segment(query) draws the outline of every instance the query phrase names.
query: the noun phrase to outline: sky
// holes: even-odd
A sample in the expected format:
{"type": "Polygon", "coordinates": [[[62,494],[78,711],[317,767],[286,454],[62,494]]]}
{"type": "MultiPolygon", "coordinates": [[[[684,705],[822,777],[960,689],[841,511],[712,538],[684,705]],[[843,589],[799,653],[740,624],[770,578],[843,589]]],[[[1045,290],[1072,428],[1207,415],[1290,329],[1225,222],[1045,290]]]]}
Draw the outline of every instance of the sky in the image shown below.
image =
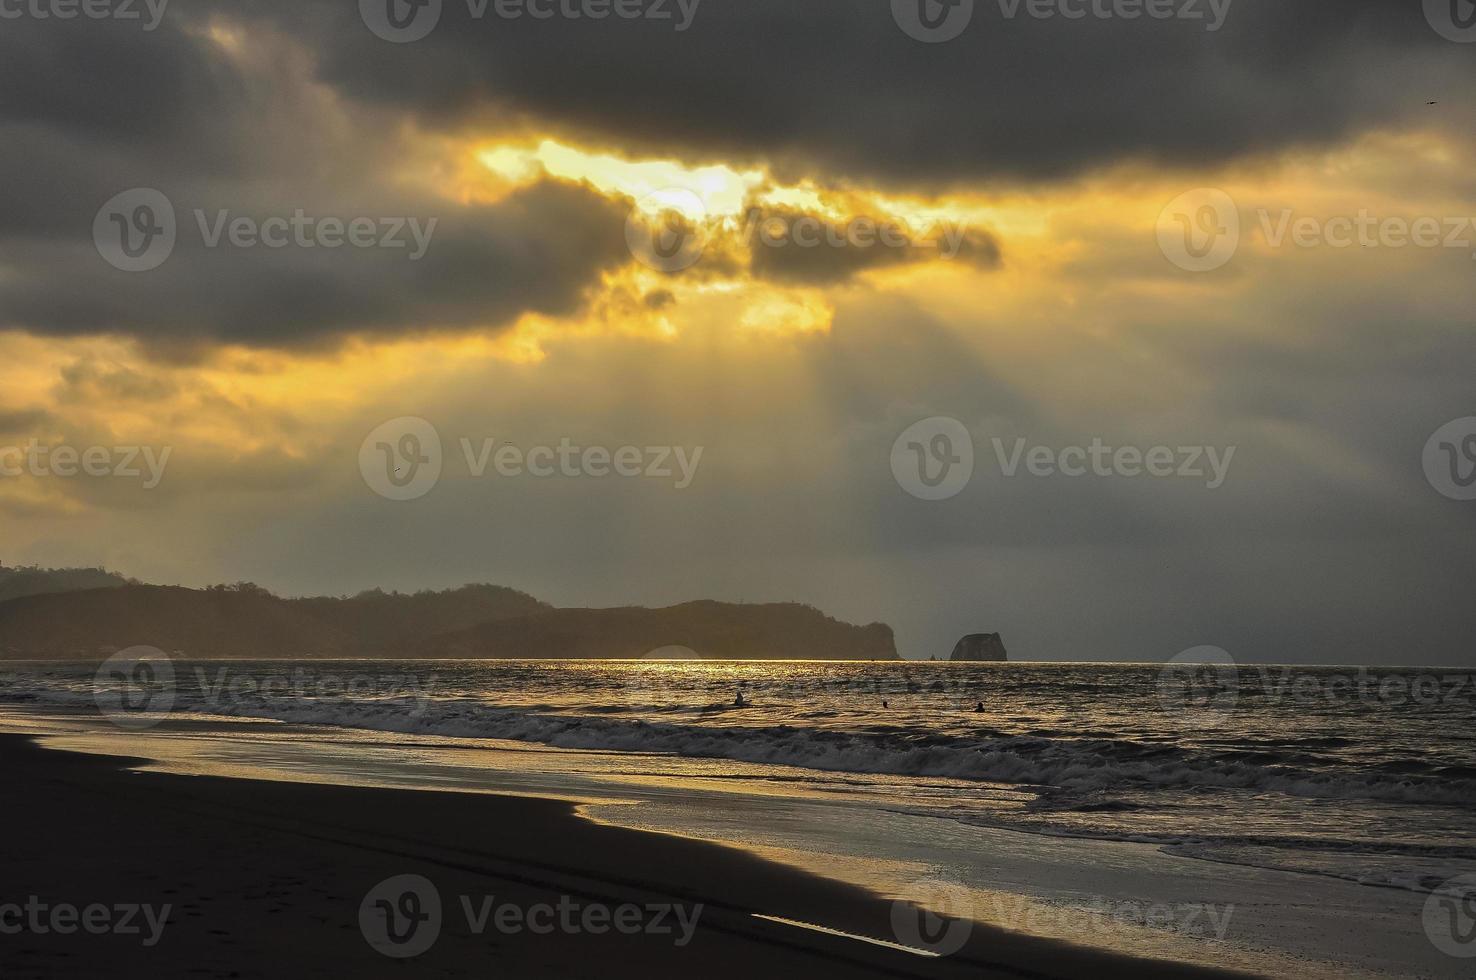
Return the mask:
{"type": "Polygon", "coordinates": [[[560,605],[669,604],[698,598],[808,602],[845,621],[891,623],[904,657],[946,657],[961,634],[998,630],[1015,659],[1157,661],[1209,644],[1243,661],[1476,665],[1476,331],[1476,11],[1467,0],[893,0],[181,0],[3,1],[0,21],[0,562],[103,566],[159,584],[253,581],[287,596],[505,583],[560,605]]]}

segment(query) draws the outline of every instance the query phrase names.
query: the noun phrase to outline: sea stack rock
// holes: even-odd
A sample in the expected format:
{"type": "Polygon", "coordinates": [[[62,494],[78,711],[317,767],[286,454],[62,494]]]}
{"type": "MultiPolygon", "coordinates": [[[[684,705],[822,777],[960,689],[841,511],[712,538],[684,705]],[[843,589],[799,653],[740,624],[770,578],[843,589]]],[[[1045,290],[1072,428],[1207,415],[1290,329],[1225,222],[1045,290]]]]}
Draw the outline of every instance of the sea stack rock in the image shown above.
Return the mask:
{"type": "Polygon", "coordinates": [[[980,633],[966,636],[959,640],[955,646],[949,659],[953,662],[1007,662],[1007,653],[999,633],[980,633]]]}

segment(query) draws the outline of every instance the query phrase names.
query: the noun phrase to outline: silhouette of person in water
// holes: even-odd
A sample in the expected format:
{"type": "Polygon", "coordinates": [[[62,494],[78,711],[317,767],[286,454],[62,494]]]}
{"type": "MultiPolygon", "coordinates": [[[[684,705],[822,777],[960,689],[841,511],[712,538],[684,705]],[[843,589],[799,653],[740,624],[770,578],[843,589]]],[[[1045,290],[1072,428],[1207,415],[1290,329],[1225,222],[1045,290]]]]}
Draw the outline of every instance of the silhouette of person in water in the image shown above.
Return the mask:
{"type": "Polygon", "coordinates": [[[889,704],[887,700],[883,698],[881,704],[884,709],[889,709],[889,704]]]}
{"type": "Polygon", "coordinates": [[[747,707],[748,703],[745,699],[741,688],[737,690],[737,694],[733,703],[733,707],[740,708],[747,707]]]}
{"type": "Polygon", "coordinates": [[[985,709],[982,701],[979,701],[973,709],[974,713],[983,713],[985,709]]]}

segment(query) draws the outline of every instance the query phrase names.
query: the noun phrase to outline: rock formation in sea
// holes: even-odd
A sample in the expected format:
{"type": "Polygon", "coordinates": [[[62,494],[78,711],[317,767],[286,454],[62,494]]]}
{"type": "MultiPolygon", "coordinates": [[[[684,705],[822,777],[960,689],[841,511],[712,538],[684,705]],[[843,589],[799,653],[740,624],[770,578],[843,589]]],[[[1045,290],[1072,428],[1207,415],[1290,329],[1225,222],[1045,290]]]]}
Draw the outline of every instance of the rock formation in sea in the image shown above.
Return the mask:
{"type": "Polygon", "coordinates": [[[965,636],[958,641],[948,659],[954,662],[1007,662],[1007,653],[999,633],[979,633],[965,636]]]}

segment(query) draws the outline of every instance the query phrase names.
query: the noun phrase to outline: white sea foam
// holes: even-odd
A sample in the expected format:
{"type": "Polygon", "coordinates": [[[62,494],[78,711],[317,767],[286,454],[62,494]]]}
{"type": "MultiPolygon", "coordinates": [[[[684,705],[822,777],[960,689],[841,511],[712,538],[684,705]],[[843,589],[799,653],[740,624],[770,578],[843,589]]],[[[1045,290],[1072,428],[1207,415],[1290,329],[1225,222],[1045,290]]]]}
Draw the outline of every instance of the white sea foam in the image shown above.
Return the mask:
{"type": "MultiPolygon", "coordinates": [[[[1374,800],[1405,803],[1476,805],[1476,779],[1334,769],[1313,770],[1276,762],[1246,761],[1240,752],[1217,752],[1120,739],[1043,737],[1010,735],[966,738],[909,732],[859,733],[789,725],[750,727],[714,723],[690,724],[496,707],[476,698],[381,697],[367,700],[253,696],[212,699],[180,695],[174,711],[267,719],[297,724],[347,727],[408,734],[521,741],[572,749],[641,752],[787,766],[831,772],[919,776],[1041,786],[1080,797],[1126,786],[1168,789],[1209,788],[1249,790],[1320,800],[1374,800]]],[[[90,693],[41,687],[9,694],[60,704],[90,703],[90,693]]]]}
{"type": "MultiPolygon", "coordinates": [[[[1194,857],[1338,876],[1369,884],[1418,889],[1452,862],[1476,857],[1465,841],[1476,838],[1476,745],[1465,718],[1438,705],[1382,713],[1366,705],[1333,705],[1323,713],[1260,698],[1227,718],[1231,728],[1200,732],[1159,709],[1153,668],[1047,664],[974,667],[895,665],[649,665],[455,663],[442,665],[325,664],[308,666],[314,692],[323,678],[420,675],[411,684],[371,683],[351,696],[309,696],[277,686],[219,685],[223,670],[239,681],[299,667],[259,664],[179,666],[174,713],[263,719],[411,735],[518,741],[570,749],[674,756],[796,768],[801,778],[842,782],[838,774],[864,779],[961,781],[963,786],[1006,784],[1035,794],[1012,810],[979,806],[977,793],[961,789],[949,817],[1034,832],[1152,842],[1194,857]],[[734,683],[745,684],[752,708],[729,710],[734,683]],[[971,711],[977,700],[988,701],[986,713],[971,711]],[[1286,855],[1316,851],[1317,860],[1286,855]]],[[[92,670],[56,665],[0,670],[0,701],[87,708],[94,702],[92,670]]]]}

